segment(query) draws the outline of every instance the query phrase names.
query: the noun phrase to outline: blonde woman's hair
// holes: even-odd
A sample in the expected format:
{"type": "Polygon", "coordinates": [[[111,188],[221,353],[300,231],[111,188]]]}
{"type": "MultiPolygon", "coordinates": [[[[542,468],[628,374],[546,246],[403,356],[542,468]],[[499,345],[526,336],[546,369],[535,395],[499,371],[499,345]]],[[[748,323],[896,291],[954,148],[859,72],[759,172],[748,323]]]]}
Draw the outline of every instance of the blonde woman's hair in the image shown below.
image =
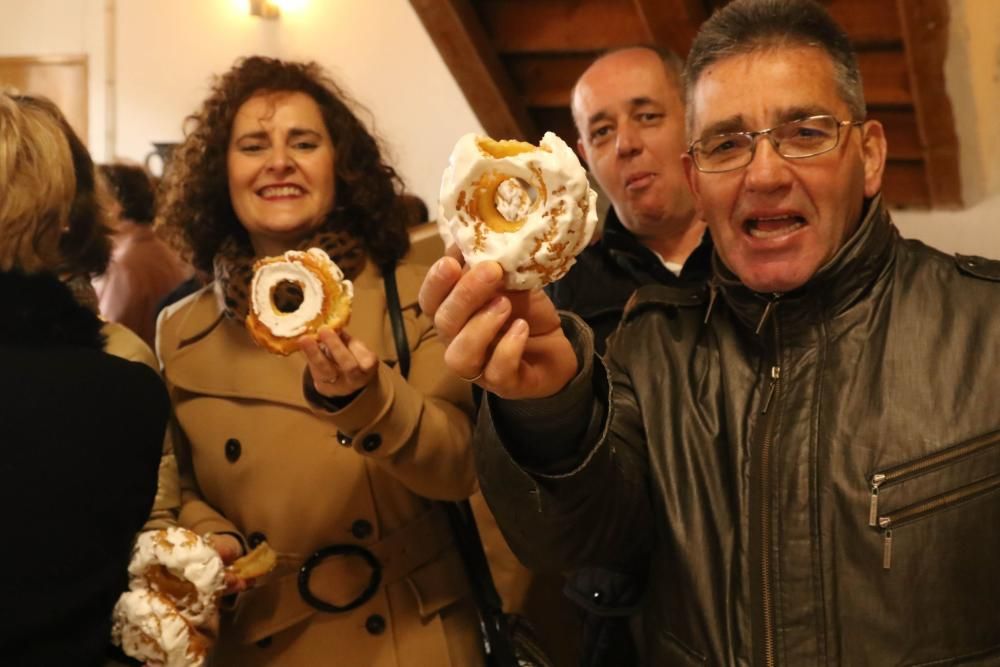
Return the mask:
{"type": "Polygon", "coordinates": [[[67,225],[76,189],[76,182],[69,144],[58,121],[43,110],[29,106],[19,105],[10,92],[0,90],[0,193],[0,270],[19,269],[30,272],[57,268],[62,261],[59,245],[61,234],[67,225]]]}

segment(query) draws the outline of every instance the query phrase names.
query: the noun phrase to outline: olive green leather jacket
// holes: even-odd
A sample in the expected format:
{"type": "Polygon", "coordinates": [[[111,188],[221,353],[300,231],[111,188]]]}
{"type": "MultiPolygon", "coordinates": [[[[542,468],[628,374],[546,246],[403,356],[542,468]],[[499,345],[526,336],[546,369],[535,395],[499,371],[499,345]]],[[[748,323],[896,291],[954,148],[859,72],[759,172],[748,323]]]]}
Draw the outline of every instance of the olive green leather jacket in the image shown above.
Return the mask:
{"type": "Polygon", "coordinates": [[[782,295],[758,295],[747,290],[716,260],[711,285],[692,292],[652,285],[636,292],[604,362],[593,358],[586,328],[569,315],[563,322],[584,363],[580,374],[562,393],[541,401],[508,403],[491,396],[481,417],[477,453],[482,488],[514,550],[528,566],[566,570],[590,565],[613,566],[646,555],[650,566],[644,606],[646,661],[651,665],[879,665],[996,664],[1000,661],[1000,286],[1000,264],[972,257],[951,257],[900,236],[876,199],[858,230],[842,250],[801,289],[782,295]]]}

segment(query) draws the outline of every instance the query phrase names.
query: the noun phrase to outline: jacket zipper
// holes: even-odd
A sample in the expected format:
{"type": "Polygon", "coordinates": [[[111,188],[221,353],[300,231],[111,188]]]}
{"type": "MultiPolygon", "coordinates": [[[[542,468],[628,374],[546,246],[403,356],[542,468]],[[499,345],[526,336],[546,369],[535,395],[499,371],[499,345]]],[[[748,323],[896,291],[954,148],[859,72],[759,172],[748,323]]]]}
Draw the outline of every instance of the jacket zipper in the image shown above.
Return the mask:
{"type": "Polygon", "coordinates": [[[978,452],[991,446],[1000,444],[1000,431],[993,432],[974,438],[958,445],[913,462],[908,463],[882,472],[875,473],[871,478],[871,492],[869,522],[869,526],[875,527],[878,522],[878,497],[881,487],[896,483],[910,477],[917,476],[938,467],[943,466],[978,452]]]}
{"type": "MultiPolygon", "coordinates": [[[[773,609],[773,597],[771,585],[770,546],[771,542],[770,499],[770,454],[776,421],[777,408],[768,415],[773,399],[777,396],[781,374],[780,357],[780,335],[777,318],[773,322],[774,340],[774,359],[776,363],[770,367],[770,382],[767,394],[761,409],[761,414],[766,416],[765,433],[761,443],[761,478],[760,482],[761,494],[761,514],[760,518],[761,540],[761,594],[762,600],[765,665],[771,667],[775,664],[775,651],[773,609]]],[[[758,334],[762,331],[768,318],[777,304],[780,295],[776,294],[767,303],[756,330],[758,334]]]]}
{"type": "Polygon", "coordinates": [[[927,515],[980,495],[987,493],[1000,487],[1000,473],[922,502],[914,504],[887,515],[878,517],[878,526],[883,530],[883,569],[890,569],[892,552],[892,530],[900,525],[920,519],[927,515]]]}
{"type": "MultiPolygon", "coordinates": [[[[761,447],[761,525],[761,573],[762,579],[761,586],[764,626],[764,638],[765,662],[768,667],[774,666],[774,648],[773,603],[771,586],[770,547],[771,540],[770,531],[770,455],[775,419],[773,412],[767,419],[765,434],[761,447]]],[[[766,416],[777,391],[781,370],[780,365],[773,365],[770,370],[771,381],[761,414],[766,416]]]]}

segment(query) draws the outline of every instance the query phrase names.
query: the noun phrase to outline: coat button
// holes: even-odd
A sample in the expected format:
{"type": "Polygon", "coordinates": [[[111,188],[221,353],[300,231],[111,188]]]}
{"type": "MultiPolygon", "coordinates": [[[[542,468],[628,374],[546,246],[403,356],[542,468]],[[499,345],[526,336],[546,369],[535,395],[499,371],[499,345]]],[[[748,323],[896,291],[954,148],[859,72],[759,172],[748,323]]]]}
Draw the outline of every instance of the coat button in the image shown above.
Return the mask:
{"type": "Polygon", "coordinates": [[[272,645],[273,637],[266,637],[256,642],[256,646],[260,648],[267,648],[272,645]]]}
{"type": "Polygon", "coordinates": [[[380,614],[373,614],[367,618],[365,623],[365,627],[368,632],[373,635],[378,635],[384,632],[386,624],[385,620],[380,614]]]}
{"type": "Polygon", "coordinates": [[[228,461],[235,462],[240,458],[242,449],[240,441],[234,438],[226,439],[225,446],[225,455],[228,461]]]}
{"type": "Polygon", "coordinates": [[[368,538],[372,533],[372,524],[368,521],[364,519],[358,519],[353,522],[351,528],[351,532],[354,537],[361,540],[368,538]]]}
{"type": "Polygon", "coordinates": [[[352,445],[353,439],[342,432],[338,430],[336,434],[336,438],[339,444],[343,446],[348,447],[352,445]]]}
{"type": "Polygon", "coordinates": [[[247,542],[250,549],[254,549],[262,543],[268,540],[264,533],[256,531],[247,536],[247,542]]]}
{"type": "Polygon", "coordinates": [[[382,442],[381,436],[376,433],[371,433],[364,438],[362,442],[362,448],[367,452],[372,452],[379,448],[382,442]]]}

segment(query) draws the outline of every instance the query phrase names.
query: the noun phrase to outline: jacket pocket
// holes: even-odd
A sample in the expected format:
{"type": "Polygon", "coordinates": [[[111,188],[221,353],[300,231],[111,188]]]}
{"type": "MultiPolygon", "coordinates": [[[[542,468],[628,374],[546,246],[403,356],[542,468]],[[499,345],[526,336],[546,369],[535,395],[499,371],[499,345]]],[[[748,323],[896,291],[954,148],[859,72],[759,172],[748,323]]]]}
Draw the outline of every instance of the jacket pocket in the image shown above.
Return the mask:
{"type": "Polygon", "coordinates": [[[910,505],[877,518],[877,524],[883,533],[883,569],[891,568],[892,548],[892,535],[894,529],[930,516],[938,512],[946,510],[977,497],[994,491],[1000,488],[1000,474],[995,474],[980,481],[957,488],[953,491],[936,496],[924,501],[910,505]]]}
{"type": "Polygon", "coordinates": [[[870,477],[871,495],[869,513],[869,526],[875,527],[879,525],[879,495],[886,488],[954,464],[992,448],[1000,446],[1000,429],[963,442],[931,455],[875,473],[870,477]]]}
{"type": "Polygon", "coordinates": [[[416,600],[420,616],[425,621],[432,615],[449,605],[469,595],[470,591],[463,562],[455,548],[449,548],[438,558],[412,572],[405,580],[416,600]]]}

